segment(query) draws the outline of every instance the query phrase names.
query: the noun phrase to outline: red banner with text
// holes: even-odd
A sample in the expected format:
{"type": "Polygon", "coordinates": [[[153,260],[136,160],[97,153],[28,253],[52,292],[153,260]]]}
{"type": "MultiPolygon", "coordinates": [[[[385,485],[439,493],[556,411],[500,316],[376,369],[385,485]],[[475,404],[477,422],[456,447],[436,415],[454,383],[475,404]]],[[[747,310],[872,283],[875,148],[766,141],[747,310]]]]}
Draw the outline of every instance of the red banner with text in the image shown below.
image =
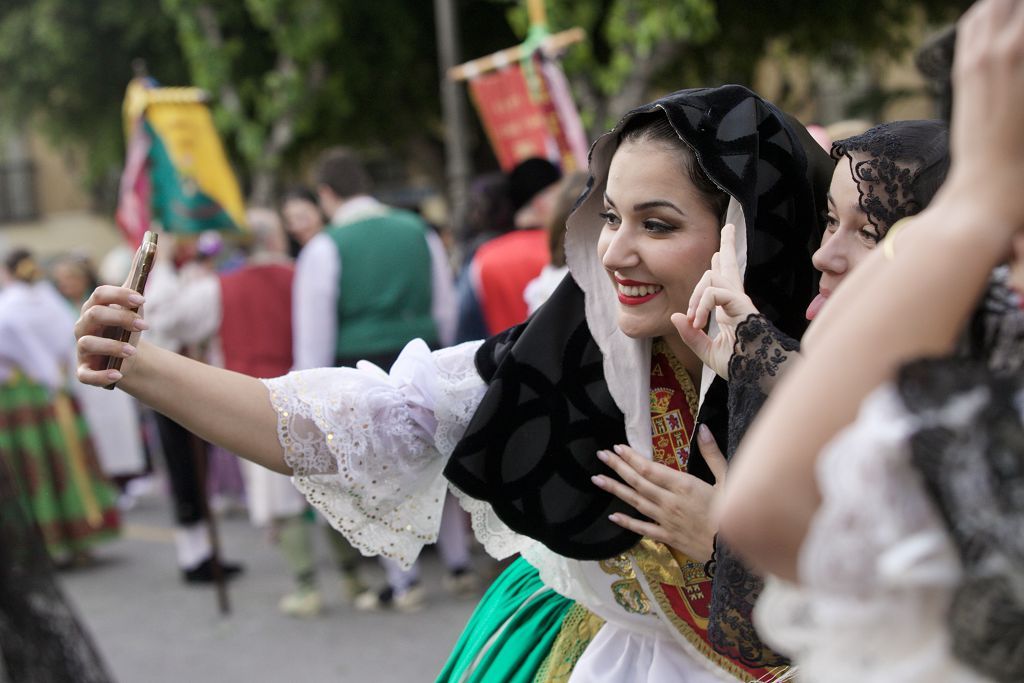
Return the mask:
{"type": "Polygon", "coordinates": [[[564,76],[556,63],[536,56],[533,61],[535,86],[531,88],[521,64],[517,63],[473,77],[469,84],[471,94],[501,168],[507,172],[521,161],[534,157],[545,158],[559,165],[565,173],[586,167],[586,138],[564,76]]]}

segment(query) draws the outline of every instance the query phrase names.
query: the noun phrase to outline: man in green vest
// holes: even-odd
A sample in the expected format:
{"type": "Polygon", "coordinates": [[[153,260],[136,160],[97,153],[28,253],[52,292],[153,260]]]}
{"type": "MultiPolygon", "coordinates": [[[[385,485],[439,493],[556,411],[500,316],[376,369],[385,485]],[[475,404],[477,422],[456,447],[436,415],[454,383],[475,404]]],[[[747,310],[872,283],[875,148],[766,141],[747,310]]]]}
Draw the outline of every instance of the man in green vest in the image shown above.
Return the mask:
{"type": "MultiPolygon", "coordinates": [[[[422,338],[434,349],[450,345],[454,335],[456,305],[452,276],[445,249],[438,235],[415,214],[384,205],[370,195],[372,182],[362,163],[350,149],[336,148],[323,152],[316,167],[316,188],[321,207],[330,220],[329,227],[309,241],[300,253],[296,265],[293,311],[295,369],[335,366],[354,366],[358,360],[368,360],[387,371],[409,340],[422,338]]],[[[419,609],[424,599],[416,568],[404,572],[394,562],[384,561],[389,586],[382,591],[365,593],[357,598],[356,606],[367,610],[388,605],[407,610],[419,609]]],[[[440,546],[450,573],[448,584],[457,589],[470,582],[467,532],[461,514],[447,514],[453,521],[442,525],[440,546]]]]}

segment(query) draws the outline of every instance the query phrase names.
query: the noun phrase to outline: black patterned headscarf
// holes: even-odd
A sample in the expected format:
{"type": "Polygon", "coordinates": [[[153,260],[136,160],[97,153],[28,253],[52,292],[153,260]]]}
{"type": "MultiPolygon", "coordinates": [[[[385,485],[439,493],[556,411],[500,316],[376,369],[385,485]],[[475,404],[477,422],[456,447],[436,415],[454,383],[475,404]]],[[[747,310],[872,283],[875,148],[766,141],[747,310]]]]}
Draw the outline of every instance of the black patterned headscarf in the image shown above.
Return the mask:
{"type": "Polygon", "coordinates": [[[835,142],[832,147],[831,156],[839,162],[846,160],[859,191],[859,204],[881,239],[894,224],[902,218],[916,214],[927,205],[944,180],[949,164],[948,126],[941,121],[921,120],[909,120],[886,123],[872,128],[862,134],[835,142]]]}
{"type": "MultiPolygon", "coordinates": [[[[605,559],[626,552],[639,537],[607,520],[610,513],[640,514],[590,482],[592,474],[612,474],[596,457],[596,451],[627,441],[642,454],[651,454],[649,401],[650,339],[630,339],[617,327],[617,300],[597,256],[596,245],[603,223],[599,215],[608,170],[623,128],[635,115],[663,112],[681,139],[691,147],[704,173],[732,198],[726,219],[736,224],[746,289],[759,309],[788,334],[799,337],[806,323],[802,313],[812,295],[814,281],[808,247],[820,233],[819,222],[833,165],[804,129],[760,97],[740,85],[680,91],[628,113],[614,129],[597,140],[591,149],[589,186],[567,224],[566,251],[571,274],[530,320],[487,341],[476,355],[477,368],[489,387],[466,432],[446,466],[445,475],[459,490],[488,503],[510,529],[537,540],[561,556],[583,560],[605,559]]],[[[703,387],[704,400],[699,417],[724,444],[727,425],[725,381],[709,379],[703,387]]],[[[693,444],[689,472],[711,481],[710,471],[693,444]]]]}

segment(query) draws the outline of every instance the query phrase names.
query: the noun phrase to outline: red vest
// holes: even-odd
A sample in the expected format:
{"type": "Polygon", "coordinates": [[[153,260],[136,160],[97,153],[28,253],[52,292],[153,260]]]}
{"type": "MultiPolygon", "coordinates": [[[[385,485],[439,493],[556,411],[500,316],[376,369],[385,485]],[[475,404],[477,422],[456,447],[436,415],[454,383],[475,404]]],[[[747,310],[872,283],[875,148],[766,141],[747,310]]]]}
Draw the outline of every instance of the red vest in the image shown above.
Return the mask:
{"type": "Polygon", "coordinates": [[[480,303],[489,334],[493,335],[524,321],[528,315],[528,309],[523,294],[528,283],[539,275],[544,266],[550,262],[547,231],[536,229],[523,229],[510,232],[487,242],[478,249],[474,258],[480,283],[480,303]]]}
{"type": "Polygon", "coordinates": [[[236,271],[220,276],[222,315],[220,334],[225,368],[258,378],[276,377],[287,373],[292,365],[292,329],[291,325],[293,268],[289,265],[268,264],[262,265],[246,266],[236,271]]]}

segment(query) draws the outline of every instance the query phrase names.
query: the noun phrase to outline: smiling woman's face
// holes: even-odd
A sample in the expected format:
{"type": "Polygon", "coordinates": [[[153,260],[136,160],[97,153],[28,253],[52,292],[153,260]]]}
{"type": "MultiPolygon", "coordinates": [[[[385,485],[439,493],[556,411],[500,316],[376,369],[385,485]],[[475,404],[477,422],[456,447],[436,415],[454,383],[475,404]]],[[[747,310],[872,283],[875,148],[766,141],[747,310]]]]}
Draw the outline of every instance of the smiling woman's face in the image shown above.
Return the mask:
{"type": "Polygon", "coordinates": [[[598,254],[618,295],[618,325],[625,334],[634,338],[656,337],[676,334],[670,320],[671,313],[686,311],[693,288],[710,265],[711,256],[718,250],[720,225],[718,219],[687,175],[680,152],[658,141],[625,141],[617,149],[611,163],[606,187],[603,217],[605,221],[598,243],[598,254]]]}

